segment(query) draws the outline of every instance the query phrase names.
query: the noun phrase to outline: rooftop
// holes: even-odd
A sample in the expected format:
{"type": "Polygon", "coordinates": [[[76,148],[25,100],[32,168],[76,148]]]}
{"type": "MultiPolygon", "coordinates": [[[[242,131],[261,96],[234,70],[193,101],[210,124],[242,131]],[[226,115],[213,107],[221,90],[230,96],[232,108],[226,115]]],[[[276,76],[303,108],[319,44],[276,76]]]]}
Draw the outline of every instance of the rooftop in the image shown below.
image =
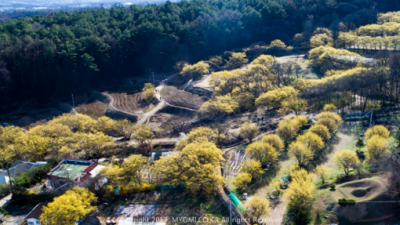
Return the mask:
{"type": "Polygon", "coordinates": [[[35,219],[39,219],[39,218],[42,213],[42,208],[48,204],[50,202],[44,202],[40,203],[34,207],[32,211],[25,217],[25,220],[33,218],[35,219]]]}
{"type": "Polygon", "coordinates": [[[62,161],[48,173],[48,175],[56,177],[64,178],[68,178],[71,180],[77,180],[79,177],[80,181],[82,181],[88,178],[93,175],[96,176],[91,172],[93,171],[97,176],[99,168],[95,169],[98,165],[96,162],[84,160],[76,160],[66,159],[62,161]]]}
{"type": "MultiPolygon", "coordinates": [[[[46,161],[45,163],[41,162],[35,162],[37,163],[32,162],[17,160],[9,169],[9,173],[12,178],[18,177],[23,173],[28,171],[31,169],[36,168],[42,165],[46,164],[46,161]]],[[[0,170],[0,183],[5,183],[9,182],[9,178],[7,170],[0,170]]]]}

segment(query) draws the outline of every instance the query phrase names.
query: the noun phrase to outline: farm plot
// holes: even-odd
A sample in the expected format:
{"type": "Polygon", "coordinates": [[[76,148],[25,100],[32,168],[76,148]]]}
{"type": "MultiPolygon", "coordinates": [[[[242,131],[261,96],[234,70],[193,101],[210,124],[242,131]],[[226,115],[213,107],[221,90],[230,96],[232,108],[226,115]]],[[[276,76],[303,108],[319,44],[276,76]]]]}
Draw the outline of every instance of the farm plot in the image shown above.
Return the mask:
{"type": "Polygon", "coordinates": [[[143,98],[143,93],[141,92],[136,93],[132,94],[125,92],[121,92],[123,93],[107,93],[114,98],[113,106],[117,109],[126,112],[136,114],[141,114],[146,112],[152,105],[156,105],[158,103],[153,103],[153,104],[146,102],[143,98]]]}
{"type": "Polygon", "coordinates": [[[104,116],[110,101],[106,96],[100,93],[97,92],[92,94],[86,102],[78,104],[75,109],[78,113],[87,115],[93,118],[94,119],[104,116]]]}
{"type": "Polygon", "coordinates": [[[175,106],[192,109],[197,110],[201,107],[204,102],[204,100],[200,97],[196,95],[193,95],[184,91],[183,91],[171,86],[165,86],[161,91],[161,95],[164,100],[170,104],[175,106]]]}
{"type": "Polygon", "coordinates": [[[168,131],[174,129],[178,129],[181,125],[187,123],[187,122],[196,120],[198,117],[197,113],[192,111],[174,107],[170,106],[166,106],[154,115],[150,117],[149,122],[150,123],[146,124],[154,130],[157,130],[159,127],[161,130],[168,131]]]}

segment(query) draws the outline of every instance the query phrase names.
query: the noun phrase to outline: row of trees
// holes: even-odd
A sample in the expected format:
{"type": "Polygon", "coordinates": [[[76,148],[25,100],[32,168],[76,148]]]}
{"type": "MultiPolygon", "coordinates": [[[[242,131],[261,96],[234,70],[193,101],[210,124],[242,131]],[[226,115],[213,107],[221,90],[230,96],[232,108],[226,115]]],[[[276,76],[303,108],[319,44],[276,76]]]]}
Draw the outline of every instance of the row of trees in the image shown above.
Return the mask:
{"type": "MultiPolygon", "coordinates": [[[[317,104],[321,103],[334,103],[336,106],[341,107],[354,101],[356,95],[358,95],[361,101],[360,108],[364,110],[371,99],[393,104],[397,103],[400,97],[398,93],[400,79],[399,74],[398,64],[400,57],[396,54],[390,56],[380,55],[377,59],[371,60],[363,59],[360,55],[344,50],[340,50],[325,46],[321,46],[311,50],[309,56],[309,62],[316,68],[325,73],[324,78],[317,80],[308,80],[301,78],[295,80],[291,84],[295,89],[300,90],[301,97],[308,100],[311,100],[317,104]]],[[[321,108],[325,104],[319,104],[321,108]]]]}
{"type": "MultiPolygon", "coordinates": [[[[276,161],[278,154],[282,153],[287,145],[288,141],[295,137],[301,128],[308,123],[308,119],[304,116],[298,116],[292,119],[283,120],[279,123],[276,134],[270,134],[266,135],[259,141],[249,144],[246,149],[245,154],[247,160],[241,165],[240,172],[233,181],[233,184],[239,189],[243,189],[254,179],[260,176],[265,172],[261,169],[267,165],[276,161]]],[[[239,130],[240,134],[251,142],[258,133],[258,129],[255,124],[247,122],[242,124],[239,130]]]]}
{"type": "Polygon", "coordinates": [[[325,142],[329,139],[331,135],[338,127],[341,124],[342,120],[337,114],[330,112],[323,112],[318,114],[316,118],[317,122],[304,134],[297,137],[296,141],[291,144],[288,151],[290,155],[294,156],[297,160],[300,166],[305,166],[308,162],[312,160],[319,155],[324,146],[324,142],[325,142]]]}

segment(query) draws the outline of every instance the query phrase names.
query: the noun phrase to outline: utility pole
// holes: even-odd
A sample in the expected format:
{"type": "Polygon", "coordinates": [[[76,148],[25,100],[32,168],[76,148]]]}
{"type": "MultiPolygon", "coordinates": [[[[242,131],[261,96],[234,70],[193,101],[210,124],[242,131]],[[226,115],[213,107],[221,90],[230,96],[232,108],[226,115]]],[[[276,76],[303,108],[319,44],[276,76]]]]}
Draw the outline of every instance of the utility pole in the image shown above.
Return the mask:
{"type": "Polygon", "coordinates": [[[9,171],[8,164],[6,167],[7,169],[9,180],[10,185],[12,194],[14,193],[13,187],[10,174],[9,171]]]}
{"type": "Polygon", "coordinates": [[[371,114],[370,121],[369,128],[371,128],[372,119],[373,115],[373,109],[371,110],[371,114]]]}
{"type": "Polygon", "coordinates": [[[73,104],[74,112],[75,110],[75,104],[73,94],[71,92],[73,104]]]}
{"type": "Polygon", "coordinates": [[[155,72],[152,72],[153,80],[153,85],[155,86],[154,73],[155,72]]]}
{"type": "Polygon", "coordinates": [[[231,197],[232,196],[228,195],[230,206],[230,217],[229,221],[230,225],[232,225],[232,206],[231,197]]]}

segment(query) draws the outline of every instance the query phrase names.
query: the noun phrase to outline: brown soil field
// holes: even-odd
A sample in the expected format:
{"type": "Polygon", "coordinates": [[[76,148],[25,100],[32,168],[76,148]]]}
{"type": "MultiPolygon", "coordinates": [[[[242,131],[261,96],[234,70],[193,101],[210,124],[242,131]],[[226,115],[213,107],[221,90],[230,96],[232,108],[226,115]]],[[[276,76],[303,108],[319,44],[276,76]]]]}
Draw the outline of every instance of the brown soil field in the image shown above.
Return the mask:
{"type": "MultiPolygon", "coordinates": [[[[141,114],[146,112],[151,105],[152,104],[147,102],[143,99],[143,93],[141,92],[136,93],[132,94],[127,92],[123,92],[121,93],[109,93],[114,99],[114,104],[113,102],[114,107],[120,110],[131,113],[137,114],[141,114]]],[[[156,102],[152,103],[153,105],[158,103],[156,102]]]]}
{"type": "Polygon", "coordinates": [[[149,121],[147,125],[153,129],[153,130],[157,130],[159,128],[163,130],[169,130],[176,126],[178,126],[187,122],[197,119],[198,117],[197,113],[192,111],[174,107],[170,106],[166,106],[154,115],[150,117],[149,121]]]}
{"type": "Polygon", "coordinates": [[[76,105],[76,111],[79,113],[87,115],[95,119],[104,116],[108,106],[110,99],[106,98],[108,97],[100,93],[96,92],[91,95],[87,101],[76,105]]]}
{"type": "Polygon", "coordinates": [[[107,116],[113,119],[118,120],[127,119],[131,121],[132,122],[136,122],[138,117],[114,110],[109,106],[110,101],[111,101],[109,97],[101,93],[97,92],[94,92],[86,102],[78,104],[76,107],[76,111],[79,113],[83,114],[88,115],[93,118],[96,119],[103,116],[107,116]]]}
{"type": "Polygon", "coordinates": [[[204,100],[200,97],[196,95],[193,95],[184,91],[183,91],[171,86],[166,86],[162,88],[161,93],[162,98],[170,104],[176,106],[197,110],[201,107],[204,102],[204,100]]]}

